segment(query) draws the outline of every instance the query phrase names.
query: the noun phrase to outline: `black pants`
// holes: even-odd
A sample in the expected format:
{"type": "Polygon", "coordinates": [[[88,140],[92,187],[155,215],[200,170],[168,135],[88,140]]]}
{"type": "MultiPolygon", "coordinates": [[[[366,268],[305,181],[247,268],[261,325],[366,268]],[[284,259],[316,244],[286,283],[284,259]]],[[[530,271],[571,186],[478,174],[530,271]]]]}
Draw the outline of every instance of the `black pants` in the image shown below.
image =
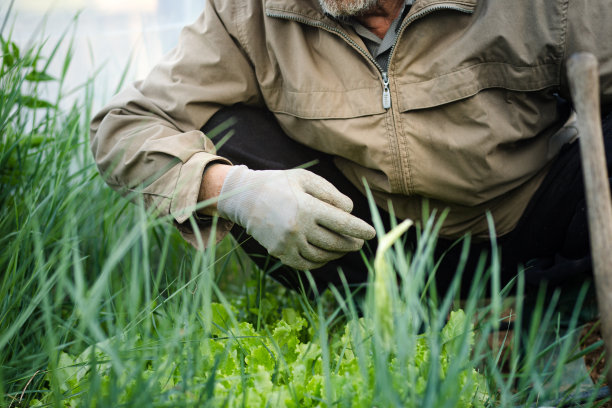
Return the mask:
{"type": "MultiPolygon", "coordinates": [[[[544,181],[530,202],[515,229],[497,240],[501,255],[501,276],[503,285],[515,277],[519,267],[524,266],[527,285],[537,285],[543,281],[557,285],[591,278],[591,264],[583,180],[578,142],[563,148],[544,181]]],[[[371,216],[366,198],[336,168],[330,156],[302,145],[288,138],[269,112],[238,105],[220,110],[202,129],[206,133],[232,117],[237,122],[230,128],[236,133],[220,147],[218,153],[236,164],[243,164],[252,169],[289,169],[314,161],[308,169],[327,179],[355,202],[353,214],[371,223],[371,216]]],[[[319,288],[331,284],[341,284],[339,269],[343,272],[350,285],[360,285],[367,281],[367,269],[360,253],[356,251],[311,272],[319,288]]],[[[452,240],[439,239],[435,252],[436,259],[442,258],[435,277],[437,289],[444,293],[455,275],[463,247],[452,240]]],[[[264,248],[253,239],[249,239],[241,227],[235,226],[232,233],[255,262],[264,269],[269,268],[271,259],[264,248]]],[[[462,294],[466,294],[479,261],[483,254],[489,258],[491,244],[487,242],[472,242],[462,282],[462,294]]],[[[298,288],[304,274],[282,265],[270,274],[289,287],[298,288]]],[[[612,163],[612,117],[608,116],[604,122],[605,145],[608,163],[612,163]]],[[[375,238],[364,245],[365,256],[372,257],[378,244],[375,238]]],[[[417,236],[412,228],[408,235],[407,245],[414,245],[417,236]]],[[[388,214],[380,209],[387,231],[390,226],[388,214]]],[[[222,140],[225,132],[213,138],[215,142],[222,140]]]]}

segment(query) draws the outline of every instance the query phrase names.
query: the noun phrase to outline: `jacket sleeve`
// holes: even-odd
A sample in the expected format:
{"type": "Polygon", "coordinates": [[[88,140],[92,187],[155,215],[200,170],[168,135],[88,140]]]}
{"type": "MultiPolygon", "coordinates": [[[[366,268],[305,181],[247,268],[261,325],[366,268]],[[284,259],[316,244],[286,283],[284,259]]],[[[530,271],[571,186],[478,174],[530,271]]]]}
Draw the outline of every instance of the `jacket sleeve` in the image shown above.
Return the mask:
{"type": "Polygon", "coordinates": [[[566,0],[561,2],[567,6],[564,37],[565,41],[565,52],[562,75],[563,81],[562,87],[564,95],[569,95],[566,73],[565,61],[574,53],[584,51],[593,53],[599,61],[600,77],[601,106],[612,106],[612,4],[607,0],[566,0]]]}
{"type": "MultiPolygon", "coordinates": [[[[171,215],[186,239],[194,243],[194,231],[190,231],[188,219],[194,212],[203,173],[207,165],[213,162],[230,162],[216,155],[214,144],[199,130],[220,107],[241,103],[260,106],[261,96],[252,67],[231,31],[235,21],[233,8],[236,2],[208,0],[203,13],[195,23],[183,29],[178,46],[157,65],[144,81],[133,84],[114,97],[106,107],[93,118],[91,125],[91,149],[100,172],[107,183],[125,196],[142,196],[147,207],[153,207],[160,216],[171,215]]],[[[221,233],[230,228],[222,223],[218,226],[221,233]]],[[[207,240],[206,228],[202,228],[202,239],[207,240]]]]}

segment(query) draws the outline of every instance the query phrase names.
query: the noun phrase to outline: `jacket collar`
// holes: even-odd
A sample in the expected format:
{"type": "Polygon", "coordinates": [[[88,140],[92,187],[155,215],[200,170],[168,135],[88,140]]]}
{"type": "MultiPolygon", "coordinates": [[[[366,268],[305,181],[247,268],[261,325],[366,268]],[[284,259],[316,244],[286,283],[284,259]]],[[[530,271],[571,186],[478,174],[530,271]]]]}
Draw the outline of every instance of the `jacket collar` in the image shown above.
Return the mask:
{"type": "MultiPolygon", "coordinates": [[[[314,23],[328,23],[326,24],[337,23],[333,19],[324,14],[319,4],[318,0],[264,0],[266,14],[270,16],[282,16],[302,20],[308,20],[314,23]]],[[[410,13],[415,13],[427,8],[439,5],[451,5],[469,12],[474,10],[479,0],[415,0],[410,13]]]]}
{"type": "Polygon", "coordinates": [[[280,15],[293,18],[311,20],[314,22],[334,21],[324,14],[317,0],[264,0],[266,14],[276,16],[280,15]]]}
{"type": "Polygon", "coordinates": [[[447,1],[443,0],[414,0],[413,8],[420,10],[430,6],[439,5],[451,5],[464,8],[467,10],[473,11],[478,3],[479,0],[451,0],[447,1]]]}

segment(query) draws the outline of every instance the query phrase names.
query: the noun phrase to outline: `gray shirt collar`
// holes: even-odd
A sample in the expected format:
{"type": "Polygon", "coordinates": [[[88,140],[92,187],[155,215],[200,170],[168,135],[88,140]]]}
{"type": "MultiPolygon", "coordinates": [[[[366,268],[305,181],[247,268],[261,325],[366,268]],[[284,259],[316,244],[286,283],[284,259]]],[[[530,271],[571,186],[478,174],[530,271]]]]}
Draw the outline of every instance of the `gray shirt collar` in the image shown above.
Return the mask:
{"type": "Polygon", "coordinates": [[[406,11],[408,11],[414,0],[406,0],[404,6],[396,19],[392,23],[384,38],[382,39],[377,36],[355,19],[351,19],[347,22],[363,40],[373,57],[378,60],[380,56],[388,52],[393,46],[396,40],[397,34],[406,11]]]}

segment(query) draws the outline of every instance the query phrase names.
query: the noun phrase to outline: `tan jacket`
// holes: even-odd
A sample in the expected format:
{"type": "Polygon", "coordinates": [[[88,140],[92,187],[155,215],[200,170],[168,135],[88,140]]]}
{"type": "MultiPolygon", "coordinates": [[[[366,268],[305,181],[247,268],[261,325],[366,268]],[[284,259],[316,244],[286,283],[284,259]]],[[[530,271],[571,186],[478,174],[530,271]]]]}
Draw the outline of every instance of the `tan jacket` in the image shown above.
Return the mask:
{"type": "Polygon", "coordinates": [[[451,209],[441,233],[450,238],[469,232],[478,237],[488,236],[486,212],[492,212],[498,236],[513,229],[559,148],[552,137],[565,119],[558,111],[554,93],[568,97],[564,61],[574,51],[591,51],[601,59],[602,103],[612,103],[612,7],[607,0],[417,0],[401,26],[399,39],[392,53],[388,72],[390,109],[383,105],[383,76],[356,33],[322,14],[316,0],[207,0],[205,10],[197,21],[183,30],[179,44],[145,79],[119,93],[92,122],[92,151],[108,184],[122,191],[142,191],[147,204],[156,206],[162,214],[172,214],[177,223],[184,223],[195,207],[202,174],[207,164],[219,159],[212,144],[198,129],[222,106],[243,103],[269,108],[292,139],[337,157],[337,166],[353,183],[363,189],[361,178],[366,178],[380,207],[386,208],[389,199],[398,217],[420,219],[423,197],[429,198],[429,209],[451,209]]]}

